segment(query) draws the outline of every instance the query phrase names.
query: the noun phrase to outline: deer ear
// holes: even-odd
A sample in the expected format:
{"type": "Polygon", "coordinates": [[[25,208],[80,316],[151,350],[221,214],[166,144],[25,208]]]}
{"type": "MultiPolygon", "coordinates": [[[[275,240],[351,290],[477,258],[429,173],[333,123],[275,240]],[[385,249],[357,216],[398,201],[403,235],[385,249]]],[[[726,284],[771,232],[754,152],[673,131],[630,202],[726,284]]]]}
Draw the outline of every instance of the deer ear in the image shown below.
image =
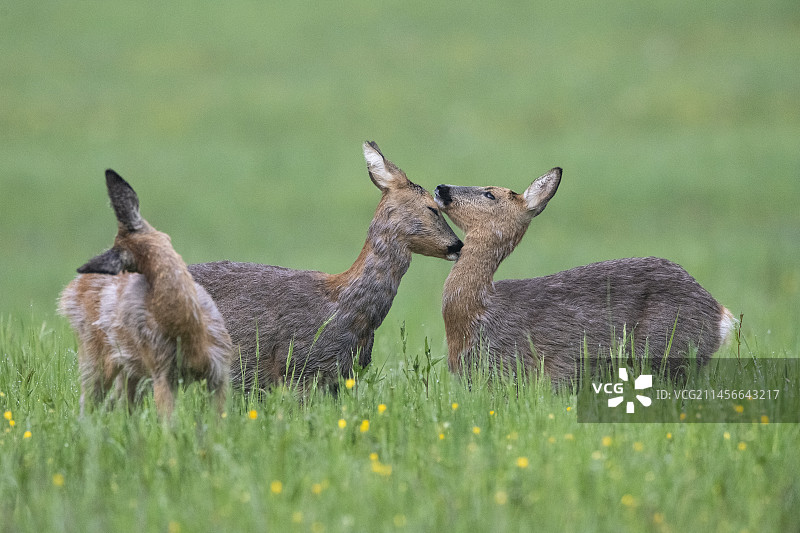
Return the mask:
{"type": "Polygon", "coordinates": [[[378,146],[374,141],[366,141],[363,146],[364,156],[367,164],[367,168],[371,179],[376,186],[383,191],[393,188],[398,188],[408,183],[408,180],[404,173],[390,161],[385,159],[378,146]]]}
{"type": "Polygon", "coordinates": [[[536,216],[542,212],[551,198],[555,195],[561,180],[562,169],[557,167],[551,170],[546,174],[538,178],[527,188],[523,194],[526,206],[532,217],[536,216]]]}
{"type": "Polygon", "coordinates": [[[139,211],[139,205],[138,196],[130,185],[120,176],[114,170],[108,169],[106,172],[106,181],[109,197],[116,216],[118,221],[127,231],[132,232],[138,231],[144,227],[144,223],[139,211]]]}
{"type": "Polygon", "coordinates": [[[120,273],[123,269],[123,261],[120,253],[116,248],[111,248],[105,252],[92,258],[85,264],[77,269],[77,273],[84,274],[94,273],[99,274],[108,274],[115,275],[120,273]]]}

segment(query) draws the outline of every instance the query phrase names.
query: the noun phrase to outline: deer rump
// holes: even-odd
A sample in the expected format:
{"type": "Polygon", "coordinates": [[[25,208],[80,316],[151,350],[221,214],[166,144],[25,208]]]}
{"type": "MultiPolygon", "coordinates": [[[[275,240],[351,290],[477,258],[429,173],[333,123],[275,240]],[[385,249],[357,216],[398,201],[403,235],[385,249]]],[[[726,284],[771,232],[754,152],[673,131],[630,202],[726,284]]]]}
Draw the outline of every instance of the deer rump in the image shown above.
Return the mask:
{"type": "Polygon", "coordinates": [[[496,281],[488,295],[489,305],[479,321],[483,345],[505,365],[516,365],[516,357],[522,357],[526,367],[536,367],[542,358],[544,367],[555,379],[574,375],[576,360],[581,356],[604,357],[623,342],[623,333],[639,359],[647,352],[654,368],[658,369],[669,345],[667,368],[675,369],[691,349],[696,348],[698,363],[704,364],[721,345],[719,330],[723,308],[703,287],[680,266],[665,259],[649,257],[614,260],[596,263],[538,278],[496,281]]]}
{"type": "MultiPolygon", "coordinates": [[[[152,316],[145,296],[150,287],[144,275],[136,273],[122,273],[114,276],[102,274],[83,274],[69,284],[63,293],[60,304],[60,312],[69,319],[83,346],[90,348],[85,355],[91,357],[92,363],[81,370],[88,378],[96,373],[99,380],[104,364],[100,356],[105,355],[113,369],[108,372],[124,371],[126,378],[150,376],[154,368],[171,367],[169,371],[176,376],[183,372],[195,379],[208,379],[211,384],[226,383],[228,372],[227,364],[231,346],[225,342],[210,342],[206,348],[211,356],[203,357],[195,351],[181,350],[173,332],[166,331],[152,316]],[[178,355],[185,358],[183,365],[173,367],[178,355]],[[94,312],[86,312],[87,302],[91,303],[94,312]]],[[[210,318],[207,323],[212,339],[226,339],[223,319],[210,296],[200,285],[194,285],[203,315],[210,318]]]]}

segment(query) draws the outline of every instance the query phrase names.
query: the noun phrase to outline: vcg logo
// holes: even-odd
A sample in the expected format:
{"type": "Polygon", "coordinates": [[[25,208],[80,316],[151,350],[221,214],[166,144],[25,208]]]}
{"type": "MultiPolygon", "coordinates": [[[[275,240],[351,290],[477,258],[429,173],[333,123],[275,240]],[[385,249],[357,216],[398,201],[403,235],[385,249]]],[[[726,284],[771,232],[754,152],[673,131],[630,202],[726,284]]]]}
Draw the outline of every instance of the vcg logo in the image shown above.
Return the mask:
{"type": "MultiPolygon", "coordinates": [[[[616,395],[608,400],[608,407],[614,408],[620,405],[625,399],[624,388],[630,388],[630,383],[628,373],[626,368],[619,368],[619,374],[620,382],[612,383],[592,383],[592,387],[595,393],[599,395],[601,391],[609,395],[616,395]],[[628,383],[628,387],[625,387],[625,383],[628,383]]],[[[652,375],[639,375],[633,383],[634,391],[648,389],[652,387],[652,375]]],[[[642,406],[646,407],[651,405],[652,401],[650,397],[634,393],[636,398],[642,406]]],[[[626,413],[635,413],[635,403],[631,400],[626,402],[626,413]]]]}

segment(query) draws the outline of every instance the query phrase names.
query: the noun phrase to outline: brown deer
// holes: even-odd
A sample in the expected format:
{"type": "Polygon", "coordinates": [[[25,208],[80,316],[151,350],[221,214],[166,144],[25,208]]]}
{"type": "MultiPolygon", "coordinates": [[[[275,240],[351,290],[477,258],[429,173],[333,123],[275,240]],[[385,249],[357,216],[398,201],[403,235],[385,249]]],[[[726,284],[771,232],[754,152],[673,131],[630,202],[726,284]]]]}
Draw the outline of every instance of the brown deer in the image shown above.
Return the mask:
{"type": "Polygon", "coordinates": [[[240,357],[232,363],[231,374],[233,384],[246,390],[261,389],[286,380],[307,390],[313,379],[335,392],[339,377],[351,375],[354,359],[362,367],[370,363],[374,332],[388,313],[402,277],[409,268],[413,253],[453,260],[458,257],[462,244],[447,223],[430,193],[407,178],[405,173],[384,157],[374,141],[362,145],[369,176],[381,193],[381,198],[367,233],[366,241],[354,264],[345,272],[333,275],[316,271],[291,269],[260,264],[225,261],[190,265],[189,269],[196,281],[205,287],[214,299],[224,317],[235,346],[239,349],[240,357]]]}
{"type": "Polygon", "coordinates": [[[493,281],[493,276],[500,264],[520,242],[533,217],[541,213],[558,188],[562,172],[556,167],[533,182],[522,195],[501,187],[468,187],[440,185],[435,189],[435,200],[452,221],[465,232],[463,248],[444,285],[442,310],[445,323],[450,369],[460,373],[464,364],[475,364],[485,351],[490,367],[512,374],[519,364],[523,369],[538,369],[540,364],[554,381],[574,376],[578,359],[587,348],[590,356],[608,355],[610,350],[631,338],[635,354],[640,358],[647,348],[653,366],[657,368],[666,354],[668,369],[676,370],[682,357],[693,347],[700,363],[706,362],[728,337],[736,323],[732,314],[720,304],[679,265],[660,258],[632,258],[600,262],[537,278],[493,281]]]}
{"type": "Polygon", "coordinates": [[[79,345],[78,357],[82,389],[80,403],[82,414],[87,397],[95,401],[102,400],[116,381],[118,395],[126,391],[131,402],[135,402],[138,383],[145,378],[152,378],[156,408],[161,417],[169,417],[173,411],[175,387],[181,377],[206,381],[208,388],[215,391],[218,408],[223,410],[228,382],[228,370],[233,357],[232,344],[221,315],[205,290],[194,282],[179,254],[172,248],[170,236],[156,230],[140,216],[138,197],[130,185],[113,170],[106,170],[108,194],[118,222],[118,231],[112,248],[94,258],[78,269],[79,275],[62,291],[58,311],[68,318],[78,337],[79,345]]]}

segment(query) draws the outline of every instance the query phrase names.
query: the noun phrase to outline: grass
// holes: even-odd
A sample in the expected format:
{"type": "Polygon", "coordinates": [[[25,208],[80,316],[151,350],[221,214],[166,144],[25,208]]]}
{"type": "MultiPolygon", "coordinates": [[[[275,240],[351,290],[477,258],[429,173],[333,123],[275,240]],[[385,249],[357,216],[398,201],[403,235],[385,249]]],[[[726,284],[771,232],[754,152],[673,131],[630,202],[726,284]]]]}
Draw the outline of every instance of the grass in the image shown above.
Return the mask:
{"type": "Polygon", "coordinates": [[[79,420],[74,336],[54,311],[56,297],[82,263],[111,244],[115,228],[101,179],[107,166],[117,170],[138,190],[145,218],[167,234],[187,262],[236,259],[340,273],[356,258],[379,195],[365,173],[359,143],[370,138],[416,182],[430,189],[441,183],[507,186],[519,191],[554,165],[565,168],[560,191],[498,273],[498,278],[537,276],[607,258],[654,255],[674,259],[743,321],[747,355],[796,357],[800,352],[800,179],[800,77],[800,24],[795,3],[787,0],[655,4],[618,0],[598,4],[510,2],[456,6],[418,1],[397,4],[351,0],[335,5],[179,2],[76,3],[0,3],[0,244],[0,407],[15,423],[0,418],[0,530],[185,530],[293,528],[299,531],[464,529],[687,530],[798,530],[796,424],[577,424],[572,395],[554,395],[534,382],[517,397],[501,390],[467,389],[434,361],[447,352],[439,307],[449,263],[416,256],[374,344],[374,361],[353,391],[299,405],[277,390],[257,404],[234,394],[225,419],[216,419],[195,386],[180,397],[174,428],[161,427],[149,402],[133,413],[100,410],[79,420]]]}
{"type": "Polygon", "coordinates": [[[216,416],[200,386],[191,386],[179,394],[174,421],[168,426],[158,422],[151,397],[136,411],[97,409],[84,418],[78,418],[75,361],[62,356],[74,348],[68,329],[4,321],[3,345],[13,347],[0,372],[0,400],[7,414],[0,437],[0,504],[6,531],[121,531],[137,529],[152,531],[260,530],[266,527],[292,531],[399,530],[519,530],[531,526],[584,531],[639,530],[787,531],[799,527],[796,441],[798,424],[577,424],[575,395],[554,393],[547,380],[525,381],[519,389],[505,384],[469,389],[426,353],[399,349],[400,365],[374,365],[354,383],[344,383],[339,398],[319,393],[300,405],[291,393],[277,388],[256,404],[239,395],[230,398],[224,419],[216,416]]]}

